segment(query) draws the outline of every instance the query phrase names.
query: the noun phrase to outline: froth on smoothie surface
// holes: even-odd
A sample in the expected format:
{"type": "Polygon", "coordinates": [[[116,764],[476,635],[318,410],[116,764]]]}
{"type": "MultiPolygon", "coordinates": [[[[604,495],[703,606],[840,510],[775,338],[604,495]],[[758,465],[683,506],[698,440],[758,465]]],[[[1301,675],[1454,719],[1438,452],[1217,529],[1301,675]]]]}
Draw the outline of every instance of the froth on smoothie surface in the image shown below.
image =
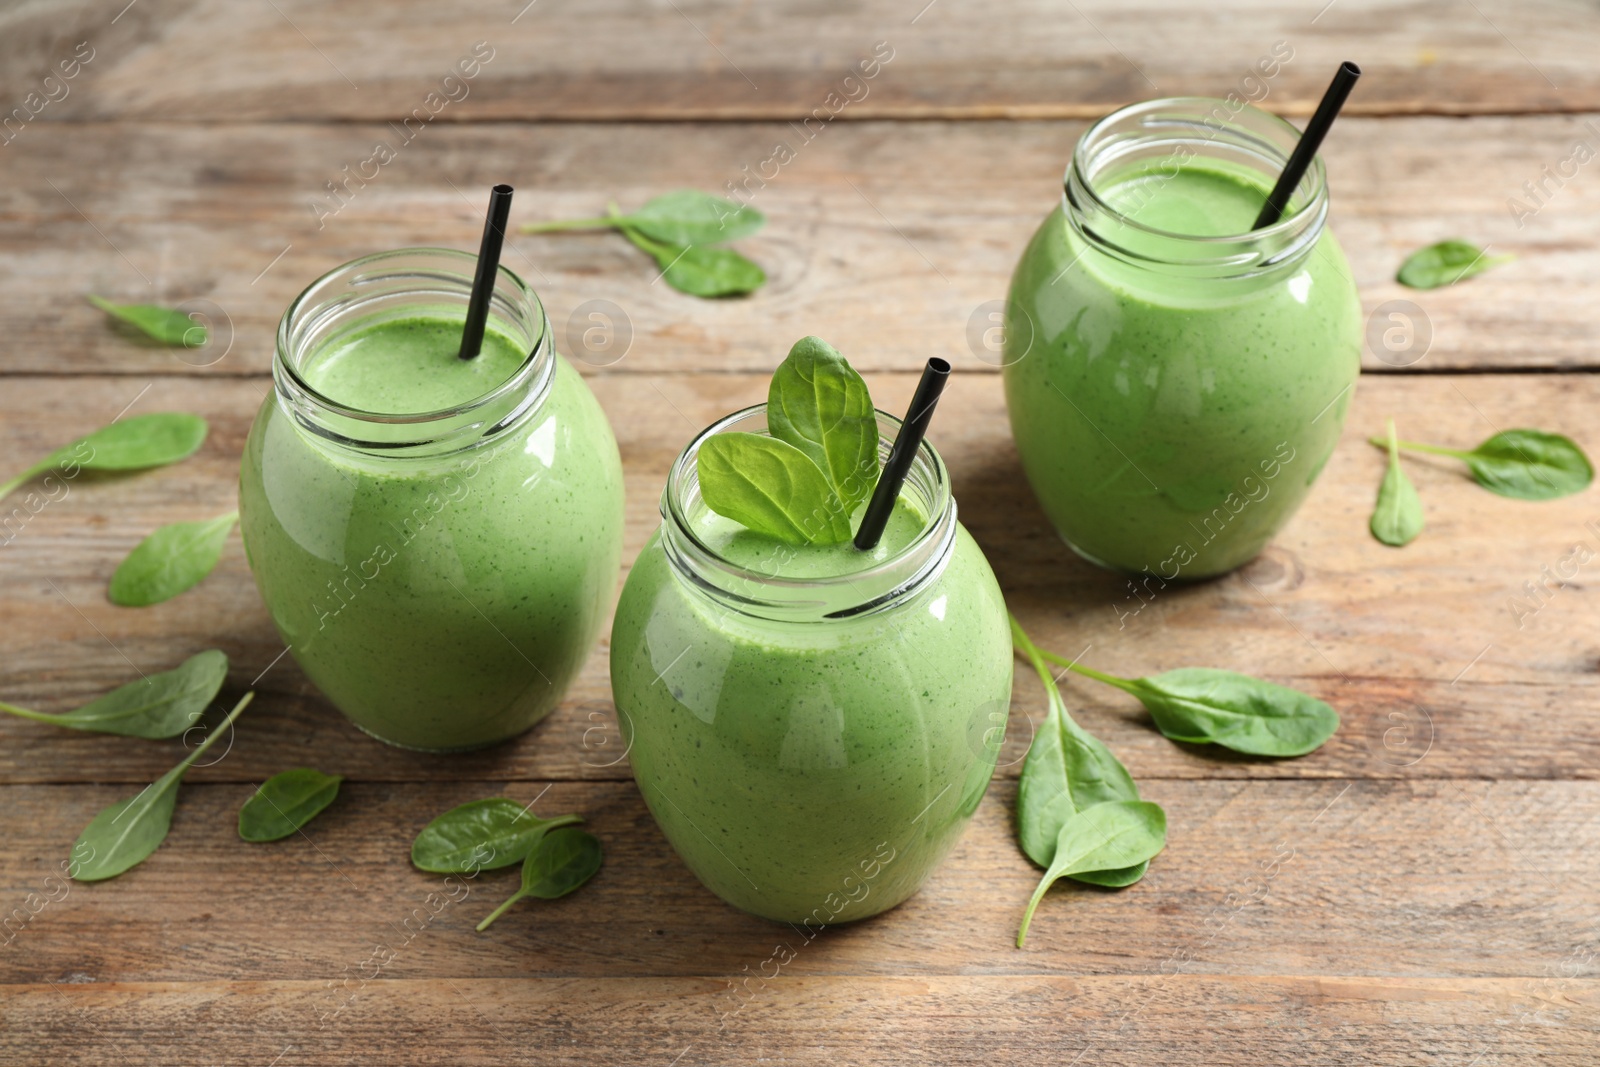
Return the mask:
{"type": "Polygon", "coordinates": [[[484,395],[510,378],[528,355],[515,341],[491,328],[486,330],[479,355],[467,361],[459,358],[463,322],[460,317],[416,316],[385,320],[338,335],[311,356],[300,369],[301,376],[321,395],[349,407],[380,414],[419,414],[457,406],[484,395]]]}

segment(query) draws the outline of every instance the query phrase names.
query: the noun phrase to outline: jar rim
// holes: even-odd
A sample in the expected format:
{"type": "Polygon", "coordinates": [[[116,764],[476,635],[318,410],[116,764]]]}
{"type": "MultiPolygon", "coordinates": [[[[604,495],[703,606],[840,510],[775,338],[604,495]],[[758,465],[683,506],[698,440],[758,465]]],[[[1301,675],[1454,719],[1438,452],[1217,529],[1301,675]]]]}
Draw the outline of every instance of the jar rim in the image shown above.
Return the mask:
{"type": "Polygon", "coordinates": [[[420,412],[379,412],[332,398],[312,385],[300,369],[304,358],[338,333],[327,324],[342,314],[361,310],[362,303],[409,292],[392,286],[359,297],[349,292],[364,285],[416,281],[418,294],[429,292],[461,298],[470,293],[478,255],[449,248],[419,246],[382,251],[353,259],[322,274],[291,301],[279,321],[273,369],[278,393],[300,416],[301,423],[320,436],[360,449],[386,450],[407,449],[466,439],[509,424],[541,396],[553,374],[553,352],[547,315],[534,289],[501,263],[490,302],[490,317],[514,327],[528,342],[527,356],[501,381],[480,394],[452,405],[420,412]],[[329,329],[329,337],[304,338],[321,328],[329,329]]]}
{"type": "MultiPolygon", "coordinates": [[[[956,506],[943,458],[926,438],[920,444],[907,483],[931,488],[925,525],[909,543],[867,568],[836,574],[793,579],[733,562],[711,547],[695,532],[687,495],[698,486],[696,464],[699,448],[714,435],[732,430],[756,418],[765,419],[767,405],[762,402],[725,415],[698,433],[674,461],[660,500],[664,527],[670,530],[668,553],[678,567],[687,571],[698,587],[747,614],[785,621],[833,620],[860,616],[880,609],[915,592],[942,571],[953,547],[956,524],[956,506]]],[[[880,460],[887,456],[902,420],[876,409],[880,432],[880,460]]]]}
{"type": "Polygon", "coordinates": [[[1282,217],[1270,225],[1233,234],[1201,235],[1166,229],[1137,220],[1110,202],[1097,185],[1106,169],[1155,148],[1170,147],[1162,162],[1169,180],[1193,158],[1210,158],[1263,178],[1269,184],[1275,181],[1300,138],[1300,131],[1285,119],[1244,102],[1237,106],[1219,98],[1193,96],[1160,98],[1123,107],[1099,119],[1081,135],[1063,178],[1063,212],[1090,245],[1128,263],[1150,269],[1195,273],[1216,277],[1248,277],[1269,272],[1307,255],[1322,231],[1328,212],[1326,169],[1320,156],[1314,157],[1282,217]]]}

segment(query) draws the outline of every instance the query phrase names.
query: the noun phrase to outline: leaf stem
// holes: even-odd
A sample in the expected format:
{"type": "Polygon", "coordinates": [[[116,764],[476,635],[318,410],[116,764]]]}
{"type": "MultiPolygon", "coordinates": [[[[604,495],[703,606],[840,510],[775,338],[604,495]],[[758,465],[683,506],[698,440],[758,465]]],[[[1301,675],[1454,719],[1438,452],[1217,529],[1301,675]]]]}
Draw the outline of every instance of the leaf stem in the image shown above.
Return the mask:
{"type": "Polygon", "coordinates": [[[49,457],[30,467],[6,482],[0,484],[0,498],[3,498],[38,475],[48,470],[55,465],[56,456],[53,452],[49,457]]]}
{"type": "Polygon", "coordinates": [[[1046,650],[1040,650],[1043,657],[1047,660],[1070,670],[1131,693],[1137,692],[1138,686],[1137,681],[1099,671],[1046,650]]]}
{"type": "Polygon", "coordinates": [[[199,758],[223,733],[225,729],[231,727],[235,721],[252,700],[255,694],[252,690],[246,692],[229,713],[225,720],[204,739],[178,766],[178,770],[185,771],[192,766],[199,758]]]}
{"type": "Polygon", "coordinates": [[[602,217],[552,221],[537,223],[528,223],[523,225],[520,232],[527,234],[588,229],[608,229],[617,227],[616,219],[621,215],[610,215],[602,217]]]}
{"type": "Polygon", "coordinates": [[[1023,948],[1027,932],[1036,909],[1052,883],[1048,870],[1042,877],[1028,904],[1018,931],[1016,944],[1018,949],[1023,948]]]}
{"type": "Polygon", "coordinates": [[[475,927],[476,931],[481,932],[499,918],[525,895],[524,891],[520,888],[475,927]]]}
{"type": "Polygon", "coordinates": [[[44,722],[55,722],[56,716],[17,706],[0,701],[0,710],[29,720],[44,722]]]}
{"type": "MultiPolygon", "coordinates": [[[[1467,459],[1472,453],[1468,451],[1453,449],[1421,443],[1402,440],[1394,441],[1395,446],[1399,449],[1442,455],[1460,459],[1467,459]]],[[[1374,436],[1369,438],[1368,442],[1376,447],[1387,449],[1390,443],[1387,437],[1374,436]]]]}

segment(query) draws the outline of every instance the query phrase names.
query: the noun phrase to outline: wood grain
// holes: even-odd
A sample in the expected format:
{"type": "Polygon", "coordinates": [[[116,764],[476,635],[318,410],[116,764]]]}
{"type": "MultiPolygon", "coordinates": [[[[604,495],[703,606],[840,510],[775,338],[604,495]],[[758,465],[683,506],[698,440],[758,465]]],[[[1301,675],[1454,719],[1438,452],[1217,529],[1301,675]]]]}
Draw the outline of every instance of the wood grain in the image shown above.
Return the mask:
{"type": "Polygon", "coordinates": [[[243,7],[221,0],[145,0],[137,4],[76,1],[16,8],[0,22],[0,99],[19,106],[81,41],[90,41],[95,56],[59,101],[44,106],[37,120],[130,118],[182,121],[390,119],[410,114],[434,91],[453,95],[439,120],[800,118],[825,105],[830,92],[857,98],[841,115],[872,118],[1093,116],[1125,102],[1165,95],[1260,94],[1245,77],[1281,41],[1293,57],[1267,84],[1269,107],[1307,114],[1340,60],[1357,58],[1367,74],[1349,108],[1363,113],[1481,113],[1600,108],[1600,83],[1591,61],[1600,38],[1595,12],[1552,1],[1479,0],[1469,7],[1423,2],[1397,7],[1368,0],[1267,5],[1235,1],[1199,6],[1176,0],[1085,0],[1068,6],[1033,0],[969,6],[949,0],[894,0],[720,4],[699,0],[665,5],[519,0],[443,6],[415,0],[387,4],[321,5],[301,0],[243,7]],[[494,51],[488,64],[461,88],[441,84],[452,66],[481,41],[494,51]],[[894,57],[862,92],[841,83],[883,41],[894,57]]]}
{"type": "MultiPolygon", "coordinates": [[[[52,896],[44,881],[67,858],[77,834],[100,808],[137,791],[137,786],[9,786],[4,793],[16,827],[0,847],[0,917],[13,914],[10,951],[0,956],[0,983],[68,982],[78,972],[98,982],[324,980],[365,959],[375,945],[406,941],[405,959],[387,977],[482,978],[718,977],[752,971],[794,928],[737,912],[702,887],[662,838],[632,783],[462,782],[445,784],[348,782],[334,805],[293,840],[256,846],[237,838],[237,812],[253,785],[185,785],[170,837],[153,858],[112,882],[73,886],[24,924],[29,893],[52,896]],[[607,849],[602,873],[570,898],[521,905],[481,935],[472,928],[513,891],[517,873],[507,870],[449,882],[410,867],[409,842],[431,816],[469,799],[508,794],[546,817],[577,811],[607,849]]],[[[1012,829],[1015,782],[996,782],[959,845],[918,896],[881,917],[830,931],[805,946],[798,974],[818,975],[1054,974],[1366,975],[1374,978],[1600,976],[1593,893],[1600,857],[1592,846],[1600,817],[1600,784],[1563,782],[1237,782],[1145,780],[1141,794],[1167,809],[1169,843],[1143,882],[1115,893],[1064,882],[1040,904],[1024,951],[1014,948],[1017,923],[1040,874],[1017,849],[1012,829]]],[[[255,740],[246,726],[223,763],[245,753],[255,740]]]]}
{"type": "MultiPolygon", "coordinates": [[[[594,215],[613,197],[627,208],[677,186],[721,190],[769,157],[778,140],[796,146],[796,158],[764,187],[747,187],[770,224],[740,247],[769,272],[770,284],[749,299],[703,301],[670,290],[648,258],[614,234],[512,235],[505,262],[538,290],[550,313],[558,349],[611,373],[770,370],[800,335],[821,333],[864,369],[906,369],[940,354],[962,371],[993,372],[995,357],[977,342],[1030,234],[1059,198],[1061,177],[1082,122],[893,123],[867,122],[831,127],[807,145],[788,124],[437,126],[404,145],[387,125],[53,124],[0,151],[0,268],[10,280],[0,298],[0,372],[261,375],[270,368],[276,325],[286,305],[318,275],[360,255],[406,245],[477,246],[486,185],[508,178],[520,188],[514,221],[594,215]],[[211,317],[215,343],[192,353],[139,344],[81,298],[88,291],[124,301],[184,305],[211,317]],[[607,300],[633,340],[591,353],[580,344],[591,300],[607,300]],[[338,201],[324,187],[357,170],[381,139],[398,153],[370,182],[351,181],[338,201]]],[[[1600,149],[1600,128],[1591,117],[1541,117],[1460,120],[1436,118],[1343,121],[1325,150],[1333,193],[1333,229],[1345,248],[1370,321],[1369,370],[1592,368],[1600,365],[1591,337],[1600,255],[1600,205],[1589,169],[1553,185],[1540,168],[1562,166],[1581,139],[1600,149]],[[1457,235],[1520,259],[1459,286],[1427,292],[1406,291],[1391,280],[1401,260],[1418,247],[1457,235]],[[1522,184],[1544,180],[1541,210],[1514,218],[1507,200],[1534,207],[1522,184]],[[1388,352],[1384,332],[1410,324],[1413,347],[1388,352]]]]}
{"type": "Polygon", "coordinates": [[[7,988],[0,1053],[26,1058],[46,1049],[55,1064],[164,1065],[237,1061],[295,1067],[402,1057],[409,1064],[674,1064],[749,1064],[753,1057],[779,1065],[909,1062],[946,1064],[1077,1063],[1090,1067],[1144,1067],[1152,1063],[1214,1067],[1390,1067],[1541,1064],[1578,1067],[1592,1062],[1597,982],[1572,980],[1166,977],[1162,978],[984,977],[819,978],[785,974],[723,1026],[729,995],[721,979],[399,979],[370,982],[320,1029],[315,1024],[339,1006],[341,994],[314,980],[200,986],[189,983],[46,985],[7,988]]]}
{"type": "MultiPolygon", "coordinates": [[[[1128,676],[1197,665],[1226,667],[1294,684],[1334,703],[1345,716],[1341,734],[1311,758],[1282,762],[1235,759],[1174,746],[1155,734],[1138,704],[1094,682],[1067,680],[1067,699],[1140,777],[1594,777],[1600,760],[1600,691],[1595,684],[1600,608],[1589,587],[1595,560],[1566,579],[1546,576],[1580,542],[1600,554],[1600,509],[1592,492],[1544,503],[1513,502],[1478,489],[1452,462],[1407,461],[1428,512],[1428,531],[1405,550],[1372,541],[1365,527],[1384,459],[1362,440],[1393,413],[1416,439],[1469,446],[1501,427],[1533,424],[1572,433],[1594,455],[1600,444],[1586,438],[1600,385],[1593,376],[1370,376],[1360,383],[1345,436],[1306,507],[1262,557],[1238,573],[1216,581],[1135,596],[1125,580],[1082,563],[1062,545],[1037,509],[1017,464],[996,376],[965,375],[950,388],[931,436],[949,464],[963,520],[986,551],[1014,610],[1039,642],[1128,676]]],[[[530,735],[485,753],[441,760],[373,744],[338,717],[285,656],[234,541],[202,587],[149,609],[121,609],[104,600],[105,583],[124,554],[152,527],[229,510],[248,421],[269,387],[264,380],[217,378],[79,378],[68,391],[58,379],[15,376],[0,391],[0,466],[17,469],[138,400],[133,410],[191,409],[211,419],[213,431],[201,453],[179,467],[73,485],[67,497],[30,518],[0,550],[0,617],[29,623],[7,629],[0,692],[12,702],[58,712],[145,671],[169,667],[199,648],[220,646],[233,657],[232,686],[258,685],[270,697],[251,712],[258,738],[248,751],[196,777],[250,782],[317,753],[335,753],[345,773],[370,779],[624,778],[602,644],[559,710],[530,735]]],[[[657,495],[670,463],[694,433],[720,415],[765,397],[763,374],[635,375],[589,378],[620,437],[628,496],[624,559],[630,560],[658,524],[657,495]]],[[[172,762],[164,748],[68,732],[8,718],[0,722],[0,780],[22,782],[149,781],[172,762]]],[[[1012,776],[1044,706],[1036,684],[1020,672],[1003,772],[1012,776]]],[[[888,410],[904,407],[914,383],[911,375],[871,375],[874,398],[888,410]]]]}

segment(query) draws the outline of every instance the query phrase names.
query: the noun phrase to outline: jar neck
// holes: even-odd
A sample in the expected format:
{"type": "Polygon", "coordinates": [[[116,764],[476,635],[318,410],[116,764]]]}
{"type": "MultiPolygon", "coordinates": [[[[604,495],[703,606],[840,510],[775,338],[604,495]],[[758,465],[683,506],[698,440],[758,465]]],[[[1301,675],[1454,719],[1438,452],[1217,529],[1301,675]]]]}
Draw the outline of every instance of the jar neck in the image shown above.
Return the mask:
{"type": "MultiPolygon", "coordinates": [[[[724,609],[746,616],[778,622],[832,624],[877,615],[907,604],[942,573],[953,551],[957,526],[956,509],[945,466],[931,445],[923,441],[902,489],[902,496],[927,519],[912,541],[881,558],[868,557],[860,570],[820,577],[795,577],[791,565],[806,548],[786,545],[761,567],[749,567],[727,559],[706,543],[697,531],[710,510],[700,494],[696,459],[701,445],[715,434],[729,432],[768,433],[764,403],[729,415],[706,429],[677,457],[661,497],[663,549],[675,576],[724,609]]],[[[901,421],[878,410],[880,462],[886,460],[901,421]]]]}
{"type": "Polygon", "coordinates": [[[1315,245],[1328,217],[1328,196],[1323,162],[1317,157],[1296,188],[1284,216],[1271,225],[1233,235],[1199,236],[1164,230],[1137,221],[1112,202],[1106,191],[1135,174],[1143,178],[1136,194],[1146,204],[1187,167],[1208,166],[1234,175],[1266,192],[1275,182],[1299,138],[1299,131],[1284,120],[1247,104],[1235,106],[1221,99],[1191,97],[1153,100],[1120,109],[1096,123],[1080,138],[1064,180],[1063,210],[1070,227],[1092,252],[1140,272],[1187,278],[1227,280],[1278,277],[1296,270],[1315,245]]]}
{"type": "Polygon", "coordinates": [[[450,319],[466,316],[477,256],[449,249],[409,248],[362,257],[335,269],[313,283],[289,305],[279,324],[273,374],[277,401],[302,430],[338,448],[372,456],[438,456],[484,446],[529,417],[548,394],[555,370],[549,323],[536,294],[505,266],[500,266],[489,308],[489,326],[529,354],[509,377],[485,393],[450,407],[426,412],[380,413],[329,398],[309,383],[306,366],[323,349],[354,332],[423,313],[450,319]]]}

